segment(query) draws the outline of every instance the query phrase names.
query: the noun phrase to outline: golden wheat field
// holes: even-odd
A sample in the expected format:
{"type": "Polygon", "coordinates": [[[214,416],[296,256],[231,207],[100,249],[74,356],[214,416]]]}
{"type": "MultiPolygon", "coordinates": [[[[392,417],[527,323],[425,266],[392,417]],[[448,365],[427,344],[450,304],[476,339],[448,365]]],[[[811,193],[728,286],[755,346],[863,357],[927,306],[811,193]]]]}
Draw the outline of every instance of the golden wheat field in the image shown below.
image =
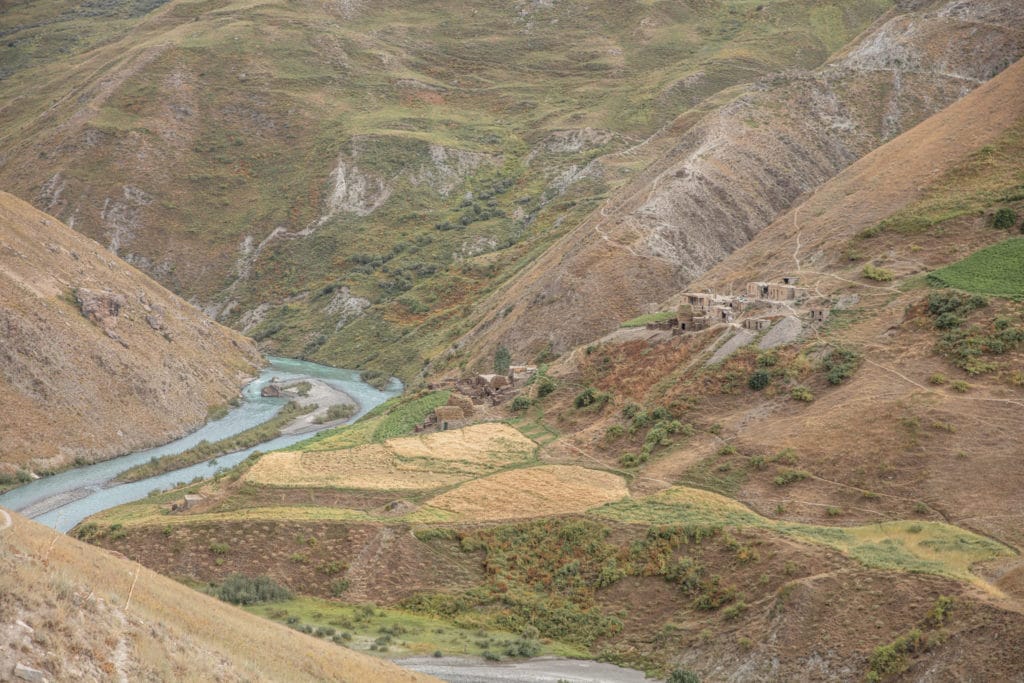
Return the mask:
{"type": "Polygon", "coordinates": [[[625,482],[621,477],[610,473],[577,466],[548,465],[504,472],[465,483],[428,501],[427,505],[456,513],[465,519],[482,521],[508,519],[580,512],[628,496],[628,491],[625,482]]]}
{"type": "Polygon", "coordinates": [[[526,461],[533,457],[535,443],[510,426],[498,423],[486,423],[422,436],[393,439],[380,443],[330,451],[283,451],[264,455],[246,475],[246,479],[258,484],[284,486],[329,486],[359,489],[386,490],[416,490],[449,486],[473,477],[487,474],[505,466],[526,461]]]}

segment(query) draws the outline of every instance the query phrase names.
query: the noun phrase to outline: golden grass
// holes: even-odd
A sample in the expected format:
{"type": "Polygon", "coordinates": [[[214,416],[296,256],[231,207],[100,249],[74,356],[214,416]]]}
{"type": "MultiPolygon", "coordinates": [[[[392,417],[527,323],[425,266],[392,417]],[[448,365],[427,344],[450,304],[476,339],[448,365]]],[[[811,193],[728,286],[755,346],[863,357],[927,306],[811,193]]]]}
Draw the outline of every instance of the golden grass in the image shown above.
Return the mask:
{"type": "Polygon", "coordinates": [[[259,484],[302,487],[327,486],[371,490],[421,490],[449,486],[532,458],[536,444],[506,424],[488,423],[468,427],[464,429],[389,440],[381,444],[369,444],[341,450],[304,452],[286,451],[264,455],[246,474],[246,480],[259,484]]]}
{"type": "Polygon", "coordinates": [[[260,618],[191,589],[121,557],[63,535],[14,514],[14,527],[0,533],[0,614],[16,607],[18,617],[35,626],[38,634],[50,633],[47,648],[55,648],[60,656],[25,651],[18,657],[47,670],[52,681],[82,677],[64,669],[65,657],[74,658],[74,665],[102,671],[102,678],[137,680],[314,681],[421,681],[436,680],[363,655],[260,618]],[[64,652],[63,639],[73,639],[74,651],[64,652]],[[69,633],[55,632],[53,624],[68,624],[69,633]]]}
{"type": "Polygon", "coordinates": [[[629,494],[623,478],[610,473],[577,466],[549,465],[508,471],[471,481],[428,501],[429,506],[456,513],[462,519],[480,521],[512,519],[581,512],[593,507],[622,499],[629,494]]]}

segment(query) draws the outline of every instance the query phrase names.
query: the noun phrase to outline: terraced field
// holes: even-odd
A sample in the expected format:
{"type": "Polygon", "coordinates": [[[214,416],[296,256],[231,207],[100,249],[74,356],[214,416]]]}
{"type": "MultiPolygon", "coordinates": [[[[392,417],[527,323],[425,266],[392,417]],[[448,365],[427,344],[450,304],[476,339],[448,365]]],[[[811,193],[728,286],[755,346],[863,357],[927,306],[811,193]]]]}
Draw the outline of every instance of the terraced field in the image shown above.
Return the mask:
{"type": "Polygon", "coordinates": [[[470,481],[427,501],[426,505],[455,513],[459,521],[489,521],[580,513],[598,505],[629,496],[625,481],[622,477],[610,473],[578,466],[547,465],[508,471],[470,481]]]}
{"type": "Polygon", "coordinates": [[[331,486],[369,490],[421,490],[447,486],[515,464],[527,463],[533,456],[536,445],[512,427],[501,424],[481,424],[458,430],[445,431],[424,436],[388,440],[380,444],[367,444],[344,450],[290,451],[270,453],[260,458],[245,476],[245,480],[256,484],[280,486],[331,486]]]}

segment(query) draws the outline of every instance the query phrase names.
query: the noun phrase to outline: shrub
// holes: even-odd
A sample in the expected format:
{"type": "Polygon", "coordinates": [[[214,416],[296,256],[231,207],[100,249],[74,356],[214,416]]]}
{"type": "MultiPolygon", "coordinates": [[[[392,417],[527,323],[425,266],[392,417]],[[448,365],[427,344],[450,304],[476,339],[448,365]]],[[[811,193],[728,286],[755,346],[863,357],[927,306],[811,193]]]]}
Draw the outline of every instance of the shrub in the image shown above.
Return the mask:
{"type": "Polygon", "coordinates": [[[249,577],[241,574],[232,574],[215,590],[214,595],[223,601],[238,605],[243,605],[288,600],[293,597],[291,592],[268,577],[264,576],[249,577]]]}
{"type": "Polygon", "coordinates": [[[882,282],[887,282],[893,280],[893,273],[885,269],[877,267],[871,264],[866,264],[864,267],[862,272],[863,276],[871,280],[882,282]]]}
{"type": "Polygon", "coordinates": [[[1017,215],[1011,208],[1004,207],[997,210],[993,216],[992,221],[992,227],[998,229],[1004,230],[1012,228],[1017,223],[1017,215]]]}
{"type": "Polygon", "coordinates": [[[670,674],[665,683],[701,683],[698,675],[687,669],[675,669],[670,674]]]}
{"type": "Polygon", "coordinates": [[[532,639],[520,638],[508,645],[504,653],[510,657],[535,657],[540,654],[541,648],[540,643],[536,640],[532,639]]]}
{"type": "Polygon", "coordinates": [[[619,457],[619,464],[624,467],[635,467],[647,461],[648,459],[648,455],[644,453],[639,454],[629,453],[628,452],[619,457]]]}
{"type": "Polygon", "coordinates": [[[827,516],[832,517],[839,517],[842,513],[842,508],[831,506],[826,509],[827,516]]]}
{"type": "Polygon", "coordinates": [[[823,360],[823,364],[828,382],[833,385],[838,385],[853,375],[860,363],[860,355],[851,349],[836,347],[829,351],[823,360]]]}
{"type": "Polygon", "coordinates": [[[771,377],[769,373],[763,370],[757,370],[748,378],[748,386],[753,390],[758,391],[767,387],[771,382],[771,377]]]}
{"type": "Polygon", "coordinates": [[[625,429],[620,425],[612,425],[606,429],[605,434],[605,438],[608,440],[614,440],[622,437],[625,433],[625,429]]]}
{"type": "Polygon", "coordinates": [[[350,582],[346,579],[340,579],[332,582],[329,587],[332,596],[339,597],[350,587],[350,582]]]}
{"type": "Polygon", "coordinates": [[[513,399],[511,403],[511,410],[518,412],[527,410],[532,404],[532,400],[528,396],[520,394],[513,399]]]}
{"type": "Polygon", "coordinates": [[[795,465],[800,462],[800,456],[797,455],[796,449],[783,449],[770,458],[773,463],[781,463],[784,465],[795,465]]]}
{"type": "Polygon", "coordinates": [[[957,380],[950,383],[950,387],[955,391],[959,393],[965,393],[969,390],[970,386],[966,381],[961,380],[957,380]]]}
{"type": "Polygon", "coordinates": [[[390,381],[390,377],[386,373],[376,370],[365,370],[360,373],[360,379],[364,382],[377,389],[382,390],[386,388],[390,381]]]}
{"type": "Polygon", "coordinates": [[[743,600],[739,600],[722,611],[723,616],[728,620],[734,620],[740,617],[747,607],[743,600]]]}
{"type": "Polygon", "coordinates": [[[226,543],[218,542],[214,542],[210,544],[209,548],[211,552],[217,555],[221,555],[226,554],[229,550],[229,545],[226,543]]]}
{"type": "Polygon", "coordinates": [[[320,572],[326,575],[331,576],[335,575],[343,571],[347,568],[347,564],[344,562],[336,560],[332,561],[328,561],[321,564],[318,568],[320,572]]]}
{"type": "Polygon", "coordinates": [[[791,389],[790,395],[792,399],[804,402],[812,402],[814,398],[813,394],[808,387],[798,386],[791,389]]]}
{"type": "Polygon", "coordinates": [[[325,414],[318,416],[314,419],[314,423],[318,424],[322,424],[333,421],[348,418],[355,414],[357,407],[353,404],[336,404],[329,407],[325,414]]]}
{"type": "Polygon", "coordinates": [[[876,647],[869,660],[869,671],[879,676],[891,675],[902,672],[905,668],[906,656],[920,649],[924,643],[922,633],[917,629],[913,629],[906,634],[899,637],[889,644],[876,647]]]}
{"type": "Polygon", "coordinates": [[[936,317],[946,313],[953,313],[964,316],[974,310],[987,306],[987,301],[983,296],[965,294],[950,290],[939,292],[932,292],[928,298],[928,313],[936,317]]]}
{"type": "Polygon", "coordinates": [[[947,383],[947,379],[944,374],[938,373],[933,373],[929,378],[929,383],[938,386],[943,385],[947,383]]]}
{"type": "Polygon", "coordinates": [[[600,392],[591,387],[587,387],[577,395],[574,400],[574,404],[577,409],[595,405],[602,406],[610,400],[610,395],[604,392],[600,392]]]}
{"type": "Polygon", "coordinates": [[[537,397],[542,398],[554,392],[557,387],[556,381],[546,375],[541,375],[536,382],[536,387],[537,397]]]}
{"type": "Polygon", "coordinates": [[[802,470],[785,470],[773,479],[774,484],[778,486],[785,486],[807,478],[811,476],[809,472],[802,470]]]}
{"type": "Polygon", "coordinates": [[[927,621],[934,627],[941,627],[947,620],[954,605],[954,599],[948,596],[940,595],[928,616],[927,621]]]}

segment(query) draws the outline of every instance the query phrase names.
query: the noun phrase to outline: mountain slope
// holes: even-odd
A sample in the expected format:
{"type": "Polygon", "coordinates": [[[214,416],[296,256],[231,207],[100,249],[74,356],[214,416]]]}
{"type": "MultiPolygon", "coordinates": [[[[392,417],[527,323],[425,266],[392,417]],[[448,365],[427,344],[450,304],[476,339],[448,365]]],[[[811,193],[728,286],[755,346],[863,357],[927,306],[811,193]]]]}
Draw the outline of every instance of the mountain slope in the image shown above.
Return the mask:
{"type": "Polygon", "coordinates": [[[167,441],[203,423],[210,409],[233,400],[245,378],[255,374],[261,361],[251,341],[219,325],[94,242],[11,195],[0,192],[0,391],[4,395],[5,418],[0,424],[0,466],[6,479],[32,471],[53,471],[79,460],[98,460],[167,441]]]}
{"type": "MultiPolygon", "coordinates": [[[[734,321],[680,336],[663,329],[625,328],[566,353],[519,390],[520,399],[492,404],[477,386],[442,384],[478,395],[474,419],[509,421],[447,432],[401,439],[448,393],[411,395],[370,418],[283,453],[268,454],[224,477],[103,512],[79,527],[76,534],[165,572],[217,583],[239,567],[255,567],[315,597],[355,602],[371,598],[400,626],[425,616],[497,630],[525,628],[603,657],[662,672],[684,667],[709,680],[1018,680],[1024,631],[1024,573],[1019,445],[1024,439],[1024,300],[953,292],[927,279],[988,244],[998,247],[999,284],[1024,294],[1024,167],[1024,62],[1018,62],[952,105],[854,163],[708,273],[696,285],[723,293],[746,290],[747,282],[796,277],[809,293],[803,300],[738,302],[737,319],[764,318],[771,327],[752,331],[734,321]],[[466,449],[471,434],[514,428],[537,445],[533,454],[512,443],[466,449]],[[165,506],[188,491],[203,494],[204,506],[168,517],[165,506]],[[263,537],[264,548],[224,544],[254,534],[263,537]],[[811,308],[831,313],[826,322],[810,320],[811,308]]],[[[958,276],[972,289],[983,251],[958,276]]],[[[293,618],[296,604],[265,609],[273,619],[293,618]]],[[[307,603],[301,617],[318,625],[331,621],[307,603]]],[[[678,298],[661,307],[675,313],[678,298]]]]}
{"type": "Polygon", "coordinates": [[[968,6],[955,1],[907,4],[860,36],[826,65],[816,71],[778,74],[760,80],[732,101],[697,121],[683,120],[661,135],[671,137],[672,145],[643,172],[478,309],[482,321],[458,345],[469,346],[468,361],[482,366],[499,343],[528,356],[549,344],[557,353],[612,329],[618,322],[643,312],[646,305],[663,299],[747,242],[797,200],[882,143],[948,105],[1024,54],[1024,9],[1018,2],[992,0],[968,6]],[[562,321],[554,329],[547,321],[562,321]]]}
{"type": "Polygon", "coordinates": [[[5,517],[0,515],[0,674],[7,681],[17,664],[42,671],[49,680],[110,680],[331,681],[423,681],[434,680],[253,616],[144,568],[120,556],[80,542],[14,514],[11,528],[2,529],[5,517]]]}
{"type": "Polygon", "coordinates": [[[682,112],[760,76],[792,68],[813,69],[891,6],[888,0],[791,0],[759,5],[742,0],[683,2],[437,0],[416,3],[222,2],[105,2],[98,6],[48,0],[22,5],[0,16],[5,73],[0,83],[0,184],[105,245],[168,287],[278,352],[353,367],[373,366],[411,378],[461,332],[469,307],[596,208],[605,195],[641,170],[653,145],[637,145],[682,112]]]}

